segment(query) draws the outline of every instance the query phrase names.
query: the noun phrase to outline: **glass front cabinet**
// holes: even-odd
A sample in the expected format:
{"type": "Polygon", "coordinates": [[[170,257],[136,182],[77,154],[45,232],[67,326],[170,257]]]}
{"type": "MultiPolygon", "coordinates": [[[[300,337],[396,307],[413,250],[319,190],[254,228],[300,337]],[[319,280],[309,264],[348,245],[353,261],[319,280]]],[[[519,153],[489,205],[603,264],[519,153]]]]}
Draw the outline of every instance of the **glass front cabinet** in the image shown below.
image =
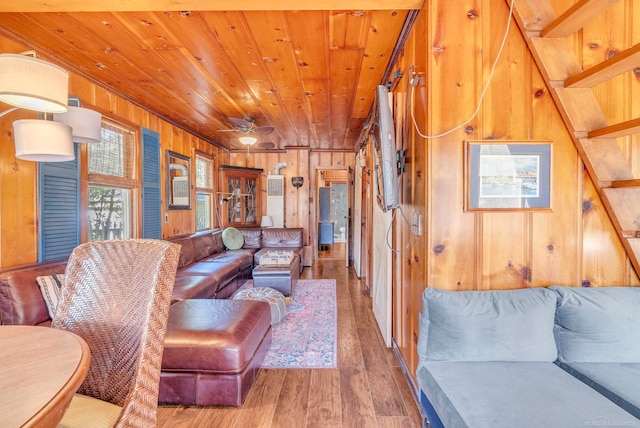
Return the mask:
{"type": "Polygon", "coordinates": [[[262,169],[238,167],[223,165],[221,167],[221,181],[220,208],[223,225],[223,227],[255,227],[259,226],[261,213],[260,206],[260,188],[262,169]]]}

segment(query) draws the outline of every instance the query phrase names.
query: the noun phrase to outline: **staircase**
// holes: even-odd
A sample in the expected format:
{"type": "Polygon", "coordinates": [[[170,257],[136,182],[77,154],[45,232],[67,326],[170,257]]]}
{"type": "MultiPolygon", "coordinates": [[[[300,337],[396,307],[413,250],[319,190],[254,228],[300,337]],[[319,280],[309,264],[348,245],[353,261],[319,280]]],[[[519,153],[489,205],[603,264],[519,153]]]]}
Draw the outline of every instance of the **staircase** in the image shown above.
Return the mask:
{"type": "Polygon", "coordinates": [[[624,73],[629,73],[640,64],[640,43],[584,71],[572,46],[571,36],[615,4],[618,0],[581,0],[557,17],[549,0],[514,0],[514,16],[543,76],[581,157],[599,193],[636,273],[640,276],[640,179],[634,178],[629,162],[616,138],[640,133],[640,118],[609,125],[594,93],[594,87],[624,73]]]}

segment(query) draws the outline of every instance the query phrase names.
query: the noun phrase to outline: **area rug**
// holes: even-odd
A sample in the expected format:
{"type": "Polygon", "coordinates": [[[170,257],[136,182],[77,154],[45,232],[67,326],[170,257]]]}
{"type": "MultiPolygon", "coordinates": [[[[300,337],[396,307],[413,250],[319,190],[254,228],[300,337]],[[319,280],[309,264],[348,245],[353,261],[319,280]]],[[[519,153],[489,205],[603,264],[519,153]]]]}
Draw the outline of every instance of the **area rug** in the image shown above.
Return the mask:
{"type": "MultiPolygon", "coordinates": [[[[298,281],[291,300],[287,307],[287,314],[284,319],[272,327],[272,344],[267,353],[262,368],[293,369],[337,368],[337,329],[336,283],[334,279],[328,279],[310,280],[304,279],[298,281]]],[[[251,286],[253,282],[249,281],[245,286],[251,286]]]]}

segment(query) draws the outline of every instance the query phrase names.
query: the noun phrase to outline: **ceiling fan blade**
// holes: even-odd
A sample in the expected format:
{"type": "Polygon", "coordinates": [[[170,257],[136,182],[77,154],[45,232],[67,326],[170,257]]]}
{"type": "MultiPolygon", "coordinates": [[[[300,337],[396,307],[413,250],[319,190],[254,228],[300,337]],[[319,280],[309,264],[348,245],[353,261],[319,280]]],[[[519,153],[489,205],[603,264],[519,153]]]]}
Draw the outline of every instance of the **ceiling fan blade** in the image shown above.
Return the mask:
{"type": "Polygon", "coordinates": [[[264,135],[269,134],[272,132],[273,132],[274,128],[273,126],[259,126],[255,128],[254,127],[254,132],[260,134],[264,135]]]}
{"type": "Polygon", "coordinates": [[[247,129],[251,127],[251,123],[247,121],[244,119],[232,117],[228,117],[228,120],[236,127],[244,129],[247,129]]]}

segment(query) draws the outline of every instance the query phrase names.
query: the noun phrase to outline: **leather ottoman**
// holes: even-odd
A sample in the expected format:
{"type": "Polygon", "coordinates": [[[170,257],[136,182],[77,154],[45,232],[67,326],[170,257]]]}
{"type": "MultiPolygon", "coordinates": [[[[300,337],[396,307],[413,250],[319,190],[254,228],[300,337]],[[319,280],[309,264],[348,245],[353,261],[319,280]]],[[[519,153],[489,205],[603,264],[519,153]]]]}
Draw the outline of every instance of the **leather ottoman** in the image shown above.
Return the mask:
{"type": "Polygon", "coordinates": [[[288,265],[276,266],[269,266],[259,265],[255,267],[252,273],[254,283],[254,287],[265,287],[272,288],[287,296],[291,295],[299,278],[300,273],[299,269],[300,261],[299,257],[294,257],[292,261],[288,265]]]}
{"type": "Polygon", "coordinates": [[[271,311],[268,303],[260,301],[252,301],[209,299],[191,299],[178,302],[170,306],[168,324],[165,339],[159,394],[159,404],[172,404],[220,406],[240,406],[251,387],[271,342],[271,311]]]}

